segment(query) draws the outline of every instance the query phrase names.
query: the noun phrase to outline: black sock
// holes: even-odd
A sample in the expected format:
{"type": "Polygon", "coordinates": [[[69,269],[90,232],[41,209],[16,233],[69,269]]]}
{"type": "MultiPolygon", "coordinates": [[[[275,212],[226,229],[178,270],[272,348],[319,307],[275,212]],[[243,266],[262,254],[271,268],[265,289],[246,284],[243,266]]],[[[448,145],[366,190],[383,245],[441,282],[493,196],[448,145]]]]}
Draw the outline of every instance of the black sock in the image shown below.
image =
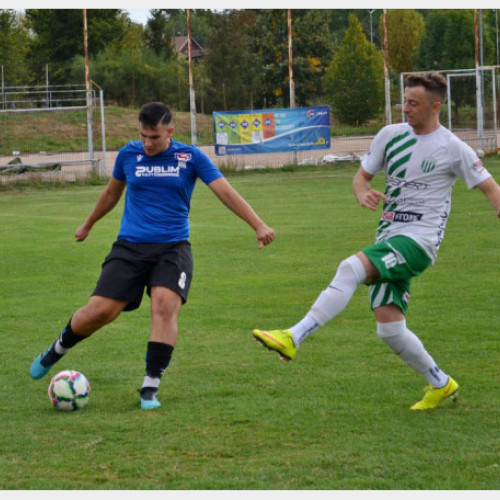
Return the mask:
{"type": "Polygon", "coordinates": [[[54,342],[45,355],[41,360],[41,364],[44,366],[48,366],[52,365],[61,359],[67,350],[71,348],[79,342],[85,339],[86,337],[75,334],[71,328],[71,318],[70,320],[65,328],[61,333],[58,339],[54,342]],[[62,353],[56,351],[56,347],[57,342],[66,351],[62,353]]]}
{"type": "Polygon", "coordinates": [[[67,325],[60,335],[59,340],[61,346],[65,349],[69,349],[73,347],[78,343],[83,340],[87,337],[74,333],[71,327],[71,318],[67,325]]]}
{"type": "Polygon", "coordinates": [[[168,344],[150,341],[148,343],[146,357],[146,372],[145,374],[142,388],[140,389],[141,397],[148,399],[151,399],[157,392],[162,376],[170,362],[174,347],[168,344]]]}
{"type": "Polygon", "coordinates": [[[148,342],[146,358],[146,375],[153,378],[161,378],[161,377],[170,363],[174,347],[168,344],[150,341],[148,342]]]}

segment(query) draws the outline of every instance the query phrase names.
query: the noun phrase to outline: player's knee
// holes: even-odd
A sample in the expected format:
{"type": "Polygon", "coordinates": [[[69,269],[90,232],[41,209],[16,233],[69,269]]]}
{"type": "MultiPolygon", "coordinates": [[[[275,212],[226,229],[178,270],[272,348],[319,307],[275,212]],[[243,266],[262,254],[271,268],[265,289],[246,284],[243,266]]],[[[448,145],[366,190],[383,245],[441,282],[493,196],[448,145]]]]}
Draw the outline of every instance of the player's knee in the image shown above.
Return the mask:
{"type": "Polygon", "coordinates": [[[404,333],[406,325],[405,321],[380,322],[379,322],[377,320],[377,334],[382,340],[404,333]]]}
{"type": "Polygon", "coordinates": [[[157,286],[159,287],[153,287],[151,291],[151,307],[153,315],[159,315],[165,317],[170,317],[173,315],[177,315],[182,303],[181,297],[173,291],[167,288],[157,286]]]}
{"type": "Polygon", "coordinates": [[[365,282],[366,278],[366,272],[363,264],[357,255],[352,255],[342,261],[339,265],[337,269],[337,275],[347,278],[349,275],[357,286],[365,282]]]}
{"type": "Polygon", "coordinates": [[[404,345],[404,340],[406,328],[406,321],[404,320],[402,321],[395,321],[384,323],[377,321],[377,334],[381,340],[394,350],[397,354],[403,349],[404,345]]]}
{"type": "Polygon", "coordinates": [[[81,311],[79,318],[83,318],[84,322],[90,327],[99,328],[113,321],[118,316],[127,303],[99,297],[92,297],[88,304],[81,311]]]}

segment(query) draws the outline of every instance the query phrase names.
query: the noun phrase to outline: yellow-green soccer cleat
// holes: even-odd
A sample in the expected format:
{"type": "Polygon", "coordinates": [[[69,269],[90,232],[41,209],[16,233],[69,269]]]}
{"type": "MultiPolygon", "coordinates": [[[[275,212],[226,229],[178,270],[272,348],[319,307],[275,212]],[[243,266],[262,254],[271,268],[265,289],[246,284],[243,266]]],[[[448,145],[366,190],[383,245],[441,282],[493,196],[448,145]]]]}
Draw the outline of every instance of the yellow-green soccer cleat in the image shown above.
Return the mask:
{"type": "Polygon", "coordinates": [[[445,387],[437,389],[429,385],[424,389],[426,393],[423,399],[414,404],[411,408],[413,410],[425,410],[434,408],[444,399],[448,398],[455,400],[458,394],[459,384],[449,376],[449,380],[445,387]]]}
{"type": "Polygon", "coordinates": [[[253,333],[254,338],[261,344],[267,348],[276,351],[282,359],[288,362],[293,359],[296,353],[296,349],[294,345],[291,332],[288,330],[278,330],[266,331],[255,329],[253,333]]]}

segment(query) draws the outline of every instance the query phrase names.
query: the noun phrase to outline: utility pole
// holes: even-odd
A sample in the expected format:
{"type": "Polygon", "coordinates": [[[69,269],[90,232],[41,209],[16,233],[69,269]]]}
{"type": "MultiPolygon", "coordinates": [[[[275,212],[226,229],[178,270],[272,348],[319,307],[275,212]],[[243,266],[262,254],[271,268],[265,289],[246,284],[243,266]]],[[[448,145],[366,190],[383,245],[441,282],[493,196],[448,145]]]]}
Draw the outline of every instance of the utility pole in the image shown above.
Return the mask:
{"type": "Polygon", "coordinates": [[[474,11],[475,29],[475,57],[476,79],[476,96],[477,118],[477,131],[480,141],[482,150],[483,128],[484,119],[483,115],[481,75],[480,63],[479,30],[479,16],[478,11],[476,8],[474,11]]]}
{"type": "Polygon", "coordinates": [[[383,34],[384,66],[385,95],[385,105],[386,125],[390,124],[392,123],[391,108],[391,103],[390,84],[388,64],[388,46],[387,23],[387,11],[385,8],[383,11],[383,34]]]}
{"type": "Polygon", "coordinates": [[[373,45],[373,25],[372,16],[376,9],[373,9],[368,11],[370,16],[370,41],[373,45]]]}
{"type": "Polygon", "coordinates": [[[92,162],[92,169],[93,167],[94,154],[93,139],[92,112],[92,94],[90,72],[89,66],[88,43],[87,9],[83,9],[83,18],[84,40],[85,71],[86,93],[87,119],[88,143],[89,158],[92,162]]]}
{"type": "Polygon", "coordinates": [[[192,46],[191,33],[191,10],[187,8],[187,21],[188,43],[188,53],[189,75],[189,83],[190,105],[191,126],[191,130],[192,144],[196,146],[197,140],[196,113],[196,105],[193,78],[192,46]]]}
{"type": "Polygon", "coordinates": [[[293,59],[292,36],[292,24],[291,9],[288,9],[287,23],[288,25],[288,44],[289,66],[289,75],[290,85],[289,83],[290,91],[290,107],[291,109],[295,107],[295,92],[293,74],[293,59]]]}

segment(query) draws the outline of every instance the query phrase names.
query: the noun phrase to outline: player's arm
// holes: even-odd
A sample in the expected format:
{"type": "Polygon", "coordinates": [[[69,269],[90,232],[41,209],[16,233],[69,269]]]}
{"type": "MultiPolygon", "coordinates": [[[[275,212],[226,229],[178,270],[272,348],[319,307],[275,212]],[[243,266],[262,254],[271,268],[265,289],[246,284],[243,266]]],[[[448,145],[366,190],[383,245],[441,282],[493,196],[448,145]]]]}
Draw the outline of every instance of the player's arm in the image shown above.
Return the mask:
{"type": "Polygon", "coordinates": [[[274,230],[266,225],[259,217],[249,204],[244,199],[229,183],[226,179],[222,177],[211,182],[209,186],[212,191],[221,201],[225,205],[234,213],[252,227],[255,231],[260,248],[269,244],[275,239],[275,234],[274,230]]]}
{"type": "Polygon", "coordinates": [[[488,199],[491,205],[497,214],[498,217],[500,217],[500,187],[496,181],[491,177],[476,186],[488,199]]]}
{"type": "Polygon", "coordinates": [[[360,167],[353,180],[353,190],[356,198],[360,205],[371,210],[376,210],[381,200],[387,201],[386,195],[378,191],[371,188],[371,182],[374,176],[369,173],[361,167],[360,167]]]}
{"type": "Polygon", "coordinates": [[[83,224],[75,231],[75,239],[79,242],[85,240],[95,223],[107,214],[116,206],[122,195],[126,185],[127,184],[112,177],[106,187],[100,195],[93,209],[83,224]]]}

